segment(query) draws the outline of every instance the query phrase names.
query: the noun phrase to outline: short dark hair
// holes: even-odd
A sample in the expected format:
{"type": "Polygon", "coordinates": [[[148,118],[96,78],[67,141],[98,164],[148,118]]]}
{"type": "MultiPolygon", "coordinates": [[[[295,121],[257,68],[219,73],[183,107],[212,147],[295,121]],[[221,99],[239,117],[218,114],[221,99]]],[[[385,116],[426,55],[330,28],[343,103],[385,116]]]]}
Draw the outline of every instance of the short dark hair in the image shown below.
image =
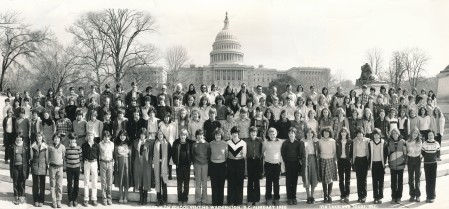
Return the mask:
{"type": "Polygon", "coordinates": [[[230,133],[232,134],[236,133],[239,133],[240,131],[239,127],[237,126],[233,126],[231,129],[230,133]]]}

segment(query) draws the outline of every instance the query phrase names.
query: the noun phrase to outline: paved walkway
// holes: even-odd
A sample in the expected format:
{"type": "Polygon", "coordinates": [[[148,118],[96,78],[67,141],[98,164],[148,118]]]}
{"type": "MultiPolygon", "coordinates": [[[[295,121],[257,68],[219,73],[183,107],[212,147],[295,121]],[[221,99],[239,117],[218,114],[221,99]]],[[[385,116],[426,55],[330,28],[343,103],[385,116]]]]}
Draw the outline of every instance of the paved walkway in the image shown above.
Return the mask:
{"type": "MultiPolygon", "coordinates": [[[[363,204],[357,203],[356,199],[356,195],[350,195],[350,204],[340,203],[338,195],[333,197],[335,203],[331,204],[323,204],[322,199],[318,199],[318,203],[314,205],[307,205],[304,200],[300,200],[300,204],[295,207],[289,206],[284,202],[282,202],[278,209],[289,208],[430,208],[442,208],[440,209],[449,208],[449,199],[447,195],[449,192],[449,176],[445,176],[437,178],[437,197],[434,203],[425,203],[425,181],[421,181],[422,196],[421,198],[422,202],[418,203],[414,202],[412,203],[408,202],[408,186],[404,184],[403,196],[403,200],[401,204],[397,205],[390,204],[390,198],[391,192],[390,188],[384,188],[384,194],[385,198],[383,200],[384,203],[380,205],[373,205],[372,192],[368,192],[368,196],[367,203],[363,204]]],[[[0,182],[0,209],[12,209],[19,208],[17,209],[34,208],[32,202],[31,187],[26,187],[27,201],[28,204],[16,206],[12,202],[13,198],[12,183],[8,182],[0,182]]],[[[130,208],[158,208],[153,204],[145,207],[137,205],[137,202],[132,202],[125,205],[119,205],[115,200],[113,206],[104,206],[100,204],[95,208],[99,209],[104,208],[112,209],[119,208],[123,209],[130,208]]],[[[48,189],[46,192],[46,201],[43,209],[50,209],[51,205],[50,201],[51,197],[48,189]]],[[[63,193],[63,208],[68,208],[67,203],[67,194],[63,193]]],[[[179,208],[175,205],[171,204],[165,208],[179,208]]],[[[194,205],[190,205],[183,208],[198,208],[194,205]]],[[[81,203],[83,197],[79,196],[78,202],[81,203]]],[[[259,205],[262,206],[256,208],[269,208],[263,205],[259,205]]],[[[80,203],[77,208],[84,208],[80,203]]],[[[90,204],[88,208],[94,208],[90,204]]],[[[211,208],[210,206],[208,207],[200,207],[203,208],[211,208]]]]}

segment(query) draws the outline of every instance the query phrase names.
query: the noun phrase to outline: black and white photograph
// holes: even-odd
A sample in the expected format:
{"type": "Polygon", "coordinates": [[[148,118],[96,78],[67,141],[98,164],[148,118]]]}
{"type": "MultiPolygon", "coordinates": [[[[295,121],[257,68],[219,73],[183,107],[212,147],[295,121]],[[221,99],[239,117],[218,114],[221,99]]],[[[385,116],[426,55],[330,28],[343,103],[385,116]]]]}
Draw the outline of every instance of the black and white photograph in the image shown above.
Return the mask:
{"type": "Polygon", "coordinates": [[[0,209],[59,208],[142,208],[233,209],[238,208],[271,209],[306,208],[447,208],[449,177],[449,75],[449,0],[318,0],[314,1],[302,0],[126,0],[0,0],[0,124],[0,209]]]}

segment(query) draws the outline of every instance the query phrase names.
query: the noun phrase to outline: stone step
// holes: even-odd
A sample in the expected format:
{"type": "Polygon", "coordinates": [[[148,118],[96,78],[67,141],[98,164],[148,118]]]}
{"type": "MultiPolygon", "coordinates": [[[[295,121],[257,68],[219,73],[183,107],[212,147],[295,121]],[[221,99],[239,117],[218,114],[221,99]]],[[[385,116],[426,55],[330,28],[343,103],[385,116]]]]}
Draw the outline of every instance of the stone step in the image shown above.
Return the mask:
{"type": "MultiPolygon", "coordinates": [[[[177,203],[177,187],[167,187],[168,199],[168,203],[177,203]]],[[[440,166],[439,165],[437,175],[438,177],[443,176],[449,175],[449,164],[444,165],[440,166]]],[[[304,188],[301,186],[299,186],[297,192],[298,199],[301,201],[305,201],[306,195],[304,188]]],[[[195,204],[195,191],[194,187],[190,187],[189,192],[189,196],[188,204],[195,204]]],[[[138,201],[139,197],[138,192],[132,192],[133,189],[131,187],[128,197],[128,201],[138,201]]],[[[4,170],[0,170],[0,181],[10,181],[9,175],[9,171],[4,170]]],[[[350,186],[351,194],[350,199],[355,199],[356,189],[356,180],[351,180],[351,188],[350,186]]],[[[314,197],[317,199],[323,197],[322,187],[320,183],[316,188],[314,197]]],[[[280,186],[280,201],[286,201],[286,190],[285,186],[280,186]]],[[[385,175],[384,189],[390,189],[391,181],[389,175],[385,175]]],[[[156,193],[154,189],[149,192],[149,198],[150,202],[156,202],[156,193]]],[[[80,181],[79,201],[81,201],[83,197],[84,191],[84,185],[83,181],[80,181]]],[[[339,194],[338,182],[334,182],[334,184],[332,192],[335,197],[339,194]]],[[[118,188],[114,187],[113,189],[112,196],[114,200],[118,200],[119,197],[118,188]]],[[[264,197],[266,188],[261,186],[260,188],[261,194],[261,199],[260,203],[265,203],[264,197]]],[[[372,178],[367,178],[367,190],[372,192],[372,178]]],[[[101,201],[101,186],[97,184],[97,190],[98,200],[101,201]]],[[[408,183],[408,176],[406,172],[404,173],[403,183],[405,187],[408,183]]],[[[208,203],[211,204],[211,189],[208,185],[208,203]]],[[[32,187],[32,182],[29,178],[26,182],[26,187],[32,187]]],[[[245,182],[244,195],[244,202],[246,202],[247,195],[246,188],[246,184],[245,182]]],[[[63,191],[65,194],[67,190],[66,183],[64,180],[63,187],[63,191]]],[[[424,191],[425,182],[421,182],[421,191],[424,191]]],[[[49,190],[49,181],[47,176],[46,189],[49,190]]],[[[421,181],[426,180],[423,172],[421,176],[421,181]]],[[[226,202],[227,190],[225,187],[225,204],[226,202]]],[[[29,188],[26,191],[27,194],[31,193],[29,188]]],[[[403,194],[404,198],[408,194],[403,194]]],[[[301,182],[301,179],[299,178],[298,182],[301,182]]]]}
{"type": "MultiPolygon", "coordinates": [[[[438,162],[438,165],[441,166],[445,164],[449,164],[449,146],[447,147],[443,147],[443,151],[441,157],[441,161],[438,162]]],[[[171,186],[176,187],[177,182],[176,179],[177,176],[176,171],[176,166],[174,165],[172,169],[173,179],[169,181],[167,185],[170,187],[171,186]]],[[[0,162],[0,170],[9,170],[9,164],[5,164],[3,158],[4,160],[4,152],[0,151],[0,162]]],[[[190,186],[194,186],[195,185],[194,178],[195,180],[194,171],[194,167],[192,164],[190,171],[190,186]]],[[[281,186],[285,185],[285,177],[281,176],[280,180],[280,184],[281,186]]],[[[386,167],[385,171],[386,174],[390,174],[390,170],[387,164],[387,169],[386,167]]],[[[356,178],[354,170],[352,176],[351,174],[351,179],[356,179],[356,178]]],[[[84,176],[82,173],[80,176],[80,180],[84,180],[84,176]]],[[[265,186],[265,181],[261,182],[261,186],[265,186]]],[[[368,172],[368,177],[370,177],[372,172],[368,172]]],[[[64,179],[66,179],[66,172],[64,172],[64,179]]],[[[406,166],[405,171],[409,170],[406,166]]],[[[208,181],[208,185],[210,186],[210,181],[208,181]]],[[[98,182],[100,182],[100,179],[98,179],[98,182]]],[[[245,182],[247,182],[247,179],[245,179],[245,182]]]]}

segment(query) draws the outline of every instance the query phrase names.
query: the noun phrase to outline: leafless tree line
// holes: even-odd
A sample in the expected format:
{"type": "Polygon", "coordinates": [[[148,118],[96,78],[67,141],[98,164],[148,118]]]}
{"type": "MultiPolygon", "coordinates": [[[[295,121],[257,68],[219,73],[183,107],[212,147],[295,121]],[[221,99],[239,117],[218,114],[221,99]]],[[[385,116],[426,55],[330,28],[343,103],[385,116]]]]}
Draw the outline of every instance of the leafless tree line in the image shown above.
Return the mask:
{"type": "MultiPolygon", "coordinates": [[[[0,49],[2,53],[2,71],[0,79],[0,92],[6,86],[17,88],[20,84],[16,82],[21,73],[25,72],[29,75],[34,75],[30,82],[40,82],[37,86],[50,87],[55,89],[64,88],[82,82],[94,85],[99,89],[107,83],[122,83],[125,77],[137,82],[141,81],[154,85],[152,74],[145,73],[147,68],[152,68],[161,57],[161,52],[152,43],[151,37],[157,29],[154,18],[147,12],[125,9],[107,9],[102,11],[88,12],[83,14],[65,30],[72,35],[72,41],[66,46],[61,44],[51,31],[47,29],[33,29],[22,20],[18,12],[10,12],[0,13],[0,49]]],[[[167,60],[166,71],[176,75],[188,59],[187,50],[182,46],[176,46],[167,50],[163,57],[167,60]]],[[[158,70],[163,68],[154,68],[158,70]]]]}
{"type": "Polygon", "coordinates": [[[387,81],[392,87],[397,88],[401,86],[404,81],[409,81],[410,87],[415,88],[420,83],[423,78],[426,67],[430,59],[424,50],[416,47],[412,48],[408,48],[400,50],[394,50],[389,60],[385,61],[384,56],[381,50],[377,48],[368,49],[365,54],[365,61],[373,68],[373,73],[377,76],[379,80],[387,81]],[[387,62],[387,68],[384,68],[385,62],[387,62]]]}

